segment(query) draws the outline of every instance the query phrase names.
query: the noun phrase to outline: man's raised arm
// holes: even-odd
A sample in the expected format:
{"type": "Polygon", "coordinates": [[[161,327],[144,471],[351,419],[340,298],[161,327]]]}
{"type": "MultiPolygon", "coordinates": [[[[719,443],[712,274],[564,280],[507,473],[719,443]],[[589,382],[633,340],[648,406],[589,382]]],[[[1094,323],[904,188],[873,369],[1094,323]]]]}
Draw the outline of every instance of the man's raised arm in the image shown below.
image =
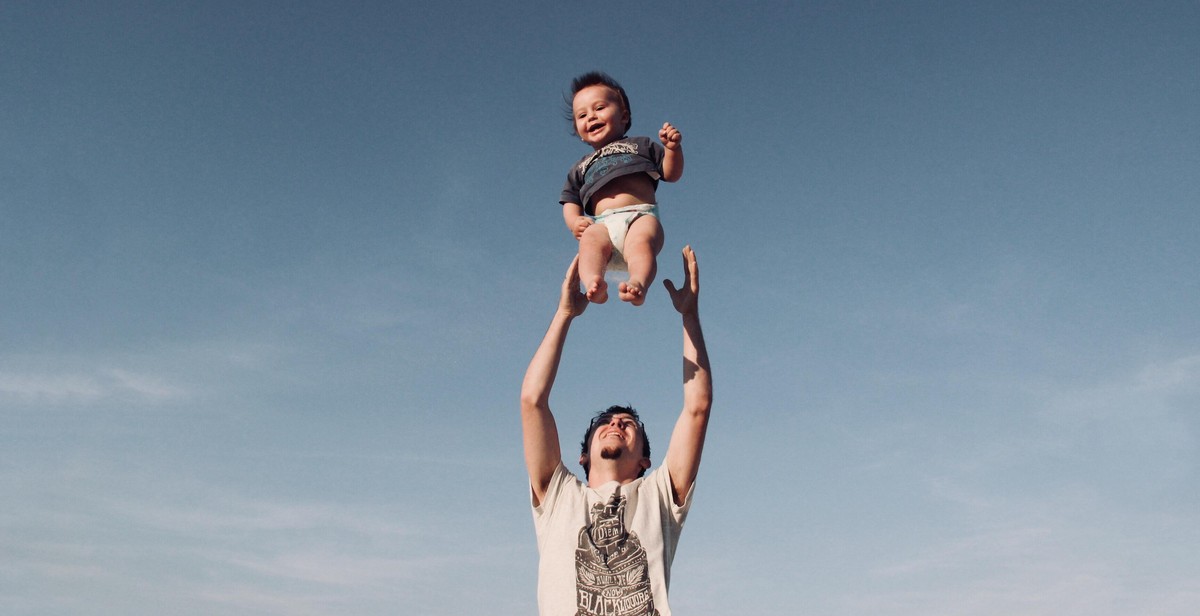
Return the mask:
{"type": "Polygon", "coordinates": [[[554,471],[561,462],[561,454],[557,429],[548,401],[557,373],[564,345],[571,321],[583,312],[588,303],[586,297],[579,291],[578,262],[578,256],[569,267],[563,282],[560,302],[546,334],[529,365],[522,385],[521,398],[522,425],[525,455],[535,505],[541,504],[554,471]]]}
{"type": "Polygon", "coordinates": [[[674,497],[676,505],[681,505],[693,486],[699,467],[707,429],[712,402],[712,384],[709,361],[698,314],[699,273],[695,254],[689,245],[683,249],[684,280],[679,290],[669,279],[664,282],[675,308],[682,315],[683,329],[683,408],[672,433],[665,460],[675,492],[674,497]]]}

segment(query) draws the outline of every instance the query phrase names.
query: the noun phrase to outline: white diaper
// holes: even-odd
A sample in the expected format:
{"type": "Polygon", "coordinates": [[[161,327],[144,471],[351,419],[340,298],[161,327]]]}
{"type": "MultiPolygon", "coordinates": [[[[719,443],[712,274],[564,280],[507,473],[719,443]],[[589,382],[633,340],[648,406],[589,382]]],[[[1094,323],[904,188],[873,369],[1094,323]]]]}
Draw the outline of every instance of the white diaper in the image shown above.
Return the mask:
{"type": "Polygon", "coordinates": [[[613,249],[608,266],[608,270],[622,272],[627,271],[627,264],[623,256],[623,246],[629,228],[636,219],[646,215],[658,218],[658,207],[654,204],[638,204],[605,211],[592,219],[597,223],[603,224],[607,229],[613,249]]]}

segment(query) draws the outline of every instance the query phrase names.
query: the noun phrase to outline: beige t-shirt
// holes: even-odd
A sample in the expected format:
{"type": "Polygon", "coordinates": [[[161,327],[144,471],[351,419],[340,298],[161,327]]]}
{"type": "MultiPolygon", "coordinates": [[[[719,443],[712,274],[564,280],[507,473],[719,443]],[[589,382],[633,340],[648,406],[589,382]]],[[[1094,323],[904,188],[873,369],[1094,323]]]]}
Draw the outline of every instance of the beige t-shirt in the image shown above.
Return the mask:
{"type": "Polygon", "coordinates": [[[624,486],[614,481],[591,490],[560,463],[553,475],[541,505],[532,508],[540,555],[538,589],[539,612],[543,616],[670,616],[668,599],[669,573],[679,536],[691,502],[690,490],[681,507],[673,504],[669,473],[664,466],[624,486]]]}

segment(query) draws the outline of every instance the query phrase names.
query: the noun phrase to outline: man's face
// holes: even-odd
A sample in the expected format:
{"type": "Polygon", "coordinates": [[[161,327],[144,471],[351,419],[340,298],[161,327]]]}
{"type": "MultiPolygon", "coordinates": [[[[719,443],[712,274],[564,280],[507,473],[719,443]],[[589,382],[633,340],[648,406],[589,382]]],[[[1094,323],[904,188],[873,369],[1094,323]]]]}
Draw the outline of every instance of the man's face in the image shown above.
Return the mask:
{"type": "Polygon", "coordinates": [[[606,421],[601,421],[593,434],[589,450],[593,460],[597,457],[613,460],[628,456],[641,459],[643,449],[642,444],[641,427],[638,421],[626,413],[619,413],[608,417],[606,421]]]}
{"type": "Polygon", "coordinates": [[[623,107],[620,94],[614,90],[604,85],[592,85],[582,89],[574,96],[572,106],[575,130],[582,140],[596,149],[623,137],[629,120],[628,111],[623,107]]]}

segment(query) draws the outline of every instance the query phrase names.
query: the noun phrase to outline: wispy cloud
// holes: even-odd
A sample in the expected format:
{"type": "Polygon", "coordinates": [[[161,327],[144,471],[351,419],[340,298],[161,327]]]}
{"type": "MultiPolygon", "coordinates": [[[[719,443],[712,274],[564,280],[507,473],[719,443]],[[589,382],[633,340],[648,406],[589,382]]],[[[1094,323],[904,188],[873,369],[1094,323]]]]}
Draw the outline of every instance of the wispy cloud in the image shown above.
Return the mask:
{"type": "Polygon", "coordinates": [[[973,615],[1029,614],[1084,615],[1129,613],[1190,614],[1200,593],[1200,560],[1178,545],[1196,541],[1200,517],[1180,496],[1193,493],[1197,440],[1196,400],[1200,390],[1200,355],[1151,360],[1094,383],[1055,386],[1044,381],[1025,389],[1030,394],[1000,431],[955,433],[971,446],[942,452],[937,463],[927,465],[924,487],[941,525],[927,541],[886,546],[867,572],[868,591],[843,597],[839,613],[973,615]]]}
{"type": "Polygon", "coordinates": [[[1005,561],[1010,563],[1028,561],[1044,548],[1052,538],[1052,530],[1045,527],[1019,527],[1015,528],[1003,528],[959,538],[929,547],[910,559],[885,565],[876,570],[875,574],[886,577],[908,576],[922,574],[943,574],[964,569],[967,564],[997,570],[1005,561]]]}
{"type": "Polygon", "coordinates": [[[492,552],[496,545],[474,545],[461,538],[461,527],[451,516],[429,517],[421,507],[398,504],[384,506],[248,495],[178,477],[145,476],[114,478],[110,470],[103,474],[65,479],[58,483],[22,483],[13,470],[0,475],[0,484],[14,488],[8,492],[20,502],[0,516],[0,552],[6,554],[0,573],[29,589],[0,600],[0,610],[25,602],[48,607],[36,597],[48,594],[62,598],[71,609],[84,609],[90,600],[113,606],[111,597],[134,591],[175,613],[197,614],[213,612],[280,614],[390,613],[398,606],[428,595],[436,580],[504,561],[492,552]],[[50,502],[57,511],[52,515],[40,515],[50,502]]]}
{"type": "Polygon", "coordinates": [[[226,392],[248,379],[253,380],[263,374],[274,374],[294,356],[294,350],[284,345],[245,338],[205,340],[162,348],[151,348],[129,353],[88,353],[52,355],[28,354],[0,355],[0,400],[37,407],[60,406],[84,407],[114,402],[130,405],[158,405],[205,398],[216,392],[226,392]]]}
{"type": "Polygon", "coordinates": [[[380,536],[401,536],[413,533],[413,528],[395,521],[398,517],[331,503],[287,503],[265,499],[253,499],[227,494],[214,493],[202,498],[198,505],[156,503],[143,501],[113,500],[105,507],[123,518],[134,521],[140,526],[174,532],[207,535],[248,532],[273,532],[335,530],[359,535],[380,536]]]}
{"type": "Polygon", "coordinates": [[[1200,392],[1200,353],[1163,362],[1154,362],[1144,367],[1133,380],[1133,385],[1136,390],[1144,393],[1168,396],[1179,394],[1194,393],[1200,392]]]}
{"type": "Polygon", "coordinates": [[[1065,511],[1043,526],[1006,525],[1003,520],[996,520],[996,526],[932,545],[908,559],[893,562],[868,572],[868,591],[843,599],[848,613],[957,615],[999,616],[1008,614],[1093,616],[1099,614],[1151,613],[1185,615],[1196,605],[1186,603],[1184,598],[1200,596],[1200,584],[1195,581],[1195,563],[1168,571],[1141,571],[1136,564],[1155,550],[1143,537],[1123,539],[1120,528],[1077,528],[1065,511]]]}
{"type": "Polygon", "coordinates": [[[87,405],[113,399],[134,400],[146,403],[162,403],[182,397],[186,393],[184,389],[152,374],[123,369],[108,368],[88,371],[66,372],[0,372],[0,399],[7,398],[26,404],[78,404],[87,405]]]}
{"type": "MultiPolygon", "coordinates": [[[[1039,418],[1056,431],[1064,443],[1076,445],[1086,444],[1111,450],[1115,448],[1127,453],[1138,452],[1174,467],[1196,456],[1200,424],[1194,411],[1200,396],[1200,355],[1188,355],[1183,357],[1149,362],[1125,375],[1120,375],[1092,385],[1046,392],[1044,406],[1039,418]]],[[[1138,465],[1145,464],[1145,458],[1138,456],[1125,460],[1138,465]]]]}

